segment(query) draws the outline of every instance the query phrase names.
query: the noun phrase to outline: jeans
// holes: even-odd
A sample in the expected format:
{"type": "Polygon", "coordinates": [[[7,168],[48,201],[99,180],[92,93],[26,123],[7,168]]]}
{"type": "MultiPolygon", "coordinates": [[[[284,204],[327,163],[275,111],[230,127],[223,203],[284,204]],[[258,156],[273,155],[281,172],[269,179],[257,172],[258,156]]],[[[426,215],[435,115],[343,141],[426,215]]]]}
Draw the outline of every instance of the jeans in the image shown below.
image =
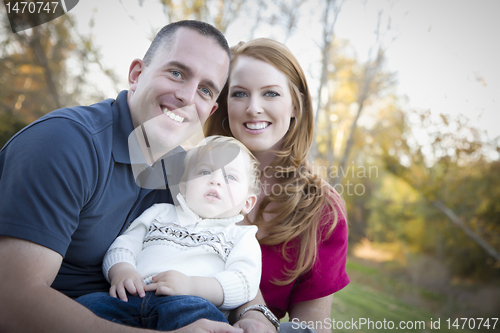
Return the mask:
{"type": "Polygon", "coordinates": [[[154,292],[147,292],[145,297],[133,296],[128,295],[128,302],[109,296],[109,294],[104,292],[100,292],[82,296],[76,299],[76,301],[88,308],[98,316],[102,318],[129,326],[166,331],[174,330],[190,324],[199,319],[205,318],[211,320],[223,322],[227,322],[223,314],[212,304],[208,301],[202,298],[194,296],[156,296],[154,292]]]}

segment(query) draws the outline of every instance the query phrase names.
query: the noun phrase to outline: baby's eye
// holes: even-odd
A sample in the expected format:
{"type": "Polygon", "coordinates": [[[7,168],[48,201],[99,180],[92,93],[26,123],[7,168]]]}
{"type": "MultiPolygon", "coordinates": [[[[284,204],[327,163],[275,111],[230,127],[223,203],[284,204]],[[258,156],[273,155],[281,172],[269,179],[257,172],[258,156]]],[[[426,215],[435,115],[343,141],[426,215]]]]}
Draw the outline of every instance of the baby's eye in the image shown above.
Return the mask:
{"type": "Polygon", "coordinates": [[[236,181],[237,179],[235,176],[231,175],[227,175],[226,177],[227,179],[232,181],[236,181]]]}
{"type": "Polygon", "coordinates": [[[269,91],[265,93],[264,96],[271,97],[275,97],[280,96],[277,92],[273,91],[269,91]]]}
{"type": "Polygon", "coordinates": [[[241,98],[246,96],[246,93],[242,92],[235,92],[231,95],[231,97],[240,98],[241,98]]]}
{"type": "Polygon", "coordinates": [[[200,174],[203,175],[210,175],[211,173],[211,172],[207,170],[204,170],[200,171],[200,174]]]}

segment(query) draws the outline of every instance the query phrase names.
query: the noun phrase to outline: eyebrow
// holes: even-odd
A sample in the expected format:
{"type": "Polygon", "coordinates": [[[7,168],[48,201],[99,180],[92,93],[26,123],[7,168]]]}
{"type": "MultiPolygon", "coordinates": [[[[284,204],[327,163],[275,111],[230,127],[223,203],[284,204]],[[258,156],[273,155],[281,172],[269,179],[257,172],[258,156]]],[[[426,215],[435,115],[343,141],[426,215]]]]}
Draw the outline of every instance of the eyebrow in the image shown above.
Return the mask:
{"type": "MultiPolygon", "coordinates": [[[[181,62],[173,60],[169,62],[168,61],[167,65],[174,66],[191,75],[193,74],[193,72],[191,68],[181,62]]],[[[220,94],[220,90],[215,83],[211,80],[204,80],[204,83],[208,86],[213,90],[214,90],[214,97],[215,97],[220,94]]]]}
{"type": "MultiPolygon", "coordinates": [[[[285,89],[280,85],[269,85],[261,87],[258,89],[266,89],[276,87],[281,89],[285,89]]],[[[246,88],[240,85],[233,85],[235,86],[231,86],[228,88],[232,89],[236,88],[241,89],[246,89],[246,88]]]]}

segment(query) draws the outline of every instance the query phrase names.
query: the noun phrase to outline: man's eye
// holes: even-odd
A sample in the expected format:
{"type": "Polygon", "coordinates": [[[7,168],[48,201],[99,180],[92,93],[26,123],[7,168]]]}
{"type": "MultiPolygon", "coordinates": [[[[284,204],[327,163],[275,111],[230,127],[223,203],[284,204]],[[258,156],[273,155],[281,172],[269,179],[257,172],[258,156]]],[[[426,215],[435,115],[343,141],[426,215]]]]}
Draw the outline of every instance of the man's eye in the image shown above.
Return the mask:
{"type": "Polygon", "coordinates": [[[171,74],[176,77],[181,77],[182,75],[179,71],[173,70],[172,69],[171,74]]]}
{"type": "Polygon", "coordinates": [[[199,90],[201,90],[203,94],[210,96],[212,96],[212,94],[211,90],[210,90],[206,88],[202,88],[199,90]]]}
{"type": "Polygon", "coordinates": [[[265,93],[264,96],[271,97],[275,97],[280,96],[277,92],[273,91],[269,91],[265,93]]]}
{"type": "Polygon", "coordinates": [[[243,92],[235,92],[230,96],[232,97],[241,98],[246,96],[247,95],[243,92]]]}

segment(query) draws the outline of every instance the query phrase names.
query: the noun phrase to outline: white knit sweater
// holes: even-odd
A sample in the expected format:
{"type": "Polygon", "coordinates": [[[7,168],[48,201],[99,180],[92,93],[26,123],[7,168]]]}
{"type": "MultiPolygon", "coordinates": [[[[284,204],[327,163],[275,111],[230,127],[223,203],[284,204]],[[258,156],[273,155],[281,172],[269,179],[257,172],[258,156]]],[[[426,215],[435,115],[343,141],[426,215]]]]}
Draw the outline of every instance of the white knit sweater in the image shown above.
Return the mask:
{"type": "Polygon", "coordinates": [[[130,225],[126,231],[113,242],[104,258],[103,269],[107,281],[110,267],[120,262],[126,262],[132,264],[144,279],[146,284],[151,283],[152,277],[164,271],[175,270],[189,276],[215,277],[221,285],[224,293],[224,302],[219,308],[223,310],[233,309],[255,298],[260,284],[261,266],[261,253],[259,244],[255,236],[257,231],[257,226],[240,226],[235,224],[243,219],[242,215],[224,219],[202,219],[188,207],[182,196],[178,195],[179,206],[168,204],[156,204],[149,208],[130,225]]]}

